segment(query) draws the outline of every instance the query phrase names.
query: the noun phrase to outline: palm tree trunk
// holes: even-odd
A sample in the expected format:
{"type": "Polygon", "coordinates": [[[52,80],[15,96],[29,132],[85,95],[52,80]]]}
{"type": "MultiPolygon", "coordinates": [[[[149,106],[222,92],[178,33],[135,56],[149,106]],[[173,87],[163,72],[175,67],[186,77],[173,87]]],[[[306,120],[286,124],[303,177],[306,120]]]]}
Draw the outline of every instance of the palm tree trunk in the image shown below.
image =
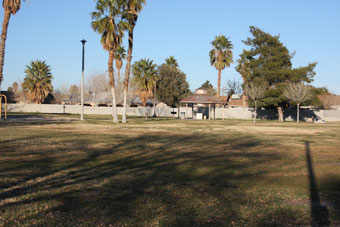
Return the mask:
{"type": "Polygon", "coordinates": [[[119,122],[118,117],[117,110],[116,97],[115,93],[116,95],[115,87],[111,87],[112,99],[113,97],[112,101],[113,115],[113,121],[114,123],[118,123],[119,122]]]}
{"type": "Polygon", "coordinates": [[[221,96],[220,95],[220,91],[221,77],[221,69],[219,69],[218,72],[218,76],[217,91],[217,97],[221,96]]]}
{"type": "Polygon", "coordinates": [[[243,92],[242,101],[242,106],[245,107],[246,105],[246,97],[245,92],[243,92]]]}
{"type": "Polygon", "coordinates": [[[117,67],[117,88],[120,84],[120,74],[121,68],[119,67],[117,67]]]}
{"type": "Polygon", "coordinates": [[[278,120],[281,122],[285,121],[284,120],[284,116],[283,111],[281,106],[279,106],[277,107],[279,118],[278,120]]]}
{"type": "Polygon", "coordinates": [[[156,85],[155,83],[153,98],[153,117],[157,117],[155,111],[156,97],[156,85]]]}
{"type": "Polygon", "coordinates": [[[297,107],[297,123],[299,123],[300,114],[299,107],[300,109],[300,105],[298,102],[297,107]]]}
{"type": "Polygon", "coordinates": [[[123,114],[122,119],[122,123],[126,123],[126,119],[127,103],[128,89],[130,72],[131,68],[132,55],[133,45],[133,35],[134,25],[131,25],[131,27],[129,31],[129,36],[128,40],[129,42],[129,46],[127,60],[125,72],[124,85],[124,89],[123,93],[124,97],[123,104],[124,102],[123,114]]]}
{"type": "Polygon", "coordinates": [[[114,123],[118,123],[119,122],[118,119],[117,111],[116,100],[116,96],[115,85],[114,74],[113,65],[114,53],[111,49],[109,52],[108,68],[109,74],[109,79],[111,87],[112,98],[113,98],[112,106],[113,114],[112,112],[113,117],[113,121],[114,123]]]}
{"type": "Polygon", "coordinates": [[[4,18],[2,26],[1,38],[0,45],[0,87],[3,79],[4,55],[5,57],[5,44],[7,37],[7,31],[11,15],[12,14],[11,11],[7,10],[5,10],[4,14],[4,18]]]}
{"type": "MultiPolygon", "coordinates": [[[[245,88],[242,88],[243,94],[242,98],[243,102],[243,107],[247,106],[246,105],[246,95],[247,95],[244,89],[245,88]]],[[[242,75],[242,77],[244,84],[246,84],[246,80],[242,75]]]]}
{"type": "Polygon", "coordinates": [[[117,98],[118,96],[117,100],[118,98],[118,103],[122,104],[121,103],[121,97],[122,93],[121,95],[122,91],[121,86],[122,86],[120,77],[121,71],[121,67],[117,67],[117,75],[116,90],[118,93],[117,98]]]}
{"type": "Polygon", "coordinates": [[[254,115],[254,120],[253,118],[254,122],[254,126],[256,124],[257,110],[257,100],[255,100],[255,104],[254,115]]]}

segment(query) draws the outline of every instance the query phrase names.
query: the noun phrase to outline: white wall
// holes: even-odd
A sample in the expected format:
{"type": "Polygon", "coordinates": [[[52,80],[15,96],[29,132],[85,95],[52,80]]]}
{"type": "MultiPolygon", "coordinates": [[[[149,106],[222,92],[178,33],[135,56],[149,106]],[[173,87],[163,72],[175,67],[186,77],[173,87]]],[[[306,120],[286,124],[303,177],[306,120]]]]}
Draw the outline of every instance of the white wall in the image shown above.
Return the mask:
{"type": "MultiPolygon", "coordinates": [[[[81,106],[77,105],[64,105],[42,104],[7,104],[8,112],[27,112],[50,113],[80,114],[81,110],[81,106]]],[[[252,119],[253,109],[249,108],[216,108],[215,117],[217,119],[225,118],[240,119],[252,119]]],[[[301,110],[301,119],[313,116],[317,116],[326,121],[340,121],[340,110],[301,110]]],[[[129,107],[127,110],[127,116],[145,116],[145,112],[147,109],[149,117],[153,115],[153,108],[149,107],[146,109],[143,107],[129,107]]],[[[84,114],[101,114],[108,115],[112,113],[112,107],[86,107],[84,109],[84,114]]],[[[171,111],[178,112],[178,108],[156,108],[156,112],[157,116],[166,117],[172,117],[171,111]]],[[[276,119],[276,109],[269,109],[258,111],[258,117],[276,119]]],[[[286,119],[292,121],[296,114],[296,110],[284,110],[286,119]]],[[[179,112],[184,112],[188,111],[187,115],[190,120],[193,113],[191,107],[181,107],[179,112]]],[[[208,109],[206,108],[194,109],[194,113],[198,112],[202,112],[208,115],[208,109]]],[[[121,115],[123,112],[123,107],[117,107],[118,114],[121,115]]],[[[213,108],[210,116],[213,118],[213,108]]],[[[2,105],[2,109],[4,110],[4,105],[2,105]]],[[[177,117],[178,113],[174,116],[177,117]]]]}

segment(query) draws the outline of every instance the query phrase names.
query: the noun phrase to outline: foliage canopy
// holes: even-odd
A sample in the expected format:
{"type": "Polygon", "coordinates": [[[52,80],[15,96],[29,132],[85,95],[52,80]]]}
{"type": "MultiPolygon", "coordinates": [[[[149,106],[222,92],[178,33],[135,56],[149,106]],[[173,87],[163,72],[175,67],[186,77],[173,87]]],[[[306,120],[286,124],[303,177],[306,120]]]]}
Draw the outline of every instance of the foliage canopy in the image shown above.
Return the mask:
{"type": "Polygon", "coordinates": [[[165,63],[169,66],[172,66],[178,68],[179,66],[177,61],[178,60],[173,57],[175,56],[169,56],[169,57],[165,59],[165,63]]]}
{"type": "Polygon", "coordinates": [[[216,91],[213,86],[210,82],[209,80],[206,80],[201,86],[199,89],[203,89],[207,91],[207,94],[212,95],[216,95],[216,91]]]}
{"type": "Polygon", "coordinates": [[[313,95],[312,86],[305,85],[303,82],[298,82],[300,83],[290,83],[284,88],[283,93],[286,98],[297,105],[297,122],[299,122],[300,115],[299,112],[300,105],[304,102],[312,99],[313,95]]]}
{"type": "Polygon", "coordinates": [[[213,48],[209,53],[210,60],[210,64],[215,67],[218,71],[217,95],[218,96],[220,95],[221,79],[221,71],[230,66],[230,65],[233,61],[233,57],[232,50],[233,46],[229,38],[228,38],[223,35],[219,35],[221,36],[216,36],[214,40],[211,43],[213,47],[213,48]]]}
{"type": "Polygon", "coordinates": [[[27,64],[25,72],[26,76],[22,85],[23,89],[27,93],[28,97],[32,102],[37,103],[42,103],[47,96],[47,95],[53,91],[53,87],[52,86],[51,81],[53,78],[49,64],[48,66],[45,61],[36,60],[31,62],[29,66],[27,64]]]}
{"type": "Polygon", "coordinates": [[[2,25],[2,29],[0,39],[0,85],[1,85],[3,78],[3,72],[5,53],[5,45],[7,37],[7,32],[10,19],[11,15],[15,15],[20,9],[21,5],[21,0],[2,0],[2,5],[4,9],[4,13],[3,14],[4,17],[2,25]]]}
{"type": "Polygon", "coordinates": [[[133,77],[133,81],[136,86],[139,90],[139,95],[141,103],[145,106],[147,101],[149,97],[153,95],[153,90],[156,85],[157,78],[158,74],[157,69],[157,65],[153,63],[153,61],[149,59],[141,59],[141,60],[134,63],[132,67],[133,77]]]}
{"type": "Polygon", "coordinates": [[[160,101],[165,103],[169,106],[173,106],[178,104],[181,99],[187,96],[191,93],[189,89],[189,83],[187,82],[185,73],[184,73],[175,67],[170,66],[166,64],[162,64],[162,65],[158,67],[158,73],[159,77],[157,83],[157,97],[160,101]]]}
{"type": "Polygon", "coordinates": [[[317,63],[311,63],[306,66],[293,69],[291,61],[293,54],[290,54],[288,50],[280,40],[278,35],[274,36],[261,30],[261,29],[251,26],[250,31],[253,37],[249,38],[243,42],[251,48],[248,50],[244,50],[240,57],[236,69],[242,76],[245,83],[253,80],[256,78],[263,81],[263,83],[267,83],[269,87],[266,91],[262,100],[261,99],[262,106],[282,106],[286,104],[288,100],[283,94],[283,90],[287,83],[307,82],[308,83],[312,82],[315,74],[314,69],[317,63]]]}

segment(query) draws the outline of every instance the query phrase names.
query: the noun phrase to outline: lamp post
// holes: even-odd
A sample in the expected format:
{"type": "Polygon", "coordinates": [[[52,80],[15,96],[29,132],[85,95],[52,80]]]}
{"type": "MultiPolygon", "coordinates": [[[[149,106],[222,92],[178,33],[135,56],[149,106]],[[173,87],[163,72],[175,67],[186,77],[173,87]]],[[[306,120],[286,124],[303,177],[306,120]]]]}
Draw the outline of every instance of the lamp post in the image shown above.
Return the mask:
{"type": "Polygon", "coordinates": [[[83,40],[79,41],[82,43],[82,76],[81,93],[81,120],[84,120],[84,62],[85,58],[84,60],[85,50],[85,44],[87,41],[83,39],[83,40]]]}

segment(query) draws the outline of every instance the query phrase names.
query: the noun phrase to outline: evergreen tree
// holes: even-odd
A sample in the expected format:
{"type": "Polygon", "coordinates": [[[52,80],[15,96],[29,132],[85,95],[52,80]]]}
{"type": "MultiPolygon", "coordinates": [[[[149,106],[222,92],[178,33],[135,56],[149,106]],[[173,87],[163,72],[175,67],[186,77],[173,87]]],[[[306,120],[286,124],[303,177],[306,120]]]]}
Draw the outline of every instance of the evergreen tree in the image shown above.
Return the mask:
{"type": "Polygon", "coordinates": [[[189,89],[189,84],[186,80],[186,75],[178,69],[176,67],[170,66],[166,64],[162,64],[158,69],[157,92],[157,97],[160,101],[165,103],[169,106],[177,105],[179,101],[183,98],[187,96],[191,93],[189,89]]]}
{"type": "Polygon", "coordinates": [[[253,37],[248,39],[243,42],[250,47],[250,50],[244,50],[240,57],[236,69],[242,76],[245,83],[253,80],[256,78],[268,84],[269,88],[265,92],[264,97],[259,104],[265,107],[277,107],[280,121],[284,120],[282,107],[285,106],[288,100],[283,94],[283,90],[288,82],[294,83],[301,82],[305,82],[309,83],[312,81],[315,74],[314,69],[317,63],[312,63],[305,67],[293,68],[291,63],[292,55],[279,39],[279,36],[274,36],[261,30],[258,28],[251,26],[250,31],[253,37]]]}
{"type": "Polygon", "coordinates": [[[205,82],[201,85],[200,89],[205,89],[207,92],[207,94],[212,95],[216,95],[216,91],[213,86],[210,82],[209,80],[205,80],[207,81],[205,82]]]}

